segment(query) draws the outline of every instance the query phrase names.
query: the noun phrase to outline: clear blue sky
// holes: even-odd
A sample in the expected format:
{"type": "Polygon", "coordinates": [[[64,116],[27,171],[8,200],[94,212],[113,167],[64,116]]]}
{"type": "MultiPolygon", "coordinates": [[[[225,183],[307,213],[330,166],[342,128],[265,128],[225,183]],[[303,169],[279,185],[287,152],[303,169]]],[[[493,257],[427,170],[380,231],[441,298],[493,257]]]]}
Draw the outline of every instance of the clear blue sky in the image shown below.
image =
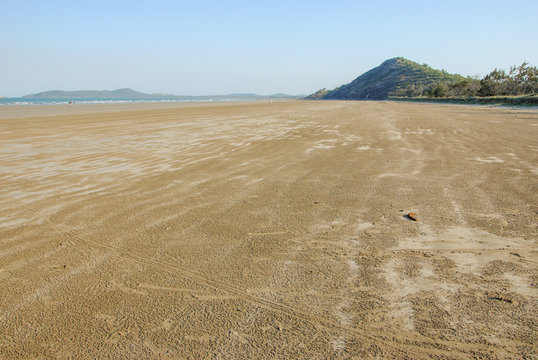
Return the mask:
{"type": "Polygon", "coordinates": [[[46,90],[113,89],[128,87],[145,92],[160,92],[184,95],[225,94],[237,92],[307,94],[323,87],[332,88],[349,82],[359,75],[389,58],[400,56],[450,72],[465,75],[484,75],[495,68],[504,68],[527,61],[538,66],[538,0],[488,1],[326,1],[251,1],[99,1],[60,1],[0,0],[0,96],[18,96],[46,90]]]}

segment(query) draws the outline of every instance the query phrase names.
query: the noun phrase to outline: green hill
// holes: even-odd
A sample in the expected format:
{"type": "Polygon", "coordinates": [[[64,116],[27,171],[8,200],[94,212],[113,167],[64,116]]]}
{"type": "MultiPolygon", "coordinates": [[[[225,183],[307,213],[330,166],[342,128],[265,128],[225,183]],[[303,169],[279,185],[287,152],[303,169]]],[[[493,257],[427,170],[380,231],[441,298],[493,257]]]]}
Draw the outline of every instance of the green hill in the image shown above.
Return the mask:
{"type": "Polygon", "coordinates": [[[351,82],[328,92],[323,89],[307,97],[307,99],[338,99],[361,100],[379,100],[386,99],[390,96],[398,95],[403,96],[418,96],[423,94],[426,89],[431,88],[440,83],[449,84],[463,81],[465,78],[460,75],[447,73],[443,70],[436,70],[425,64],[421,65],[417,63],[401,57],[397,57],[385,61],[380,65],[361,75],[351,82]]]}

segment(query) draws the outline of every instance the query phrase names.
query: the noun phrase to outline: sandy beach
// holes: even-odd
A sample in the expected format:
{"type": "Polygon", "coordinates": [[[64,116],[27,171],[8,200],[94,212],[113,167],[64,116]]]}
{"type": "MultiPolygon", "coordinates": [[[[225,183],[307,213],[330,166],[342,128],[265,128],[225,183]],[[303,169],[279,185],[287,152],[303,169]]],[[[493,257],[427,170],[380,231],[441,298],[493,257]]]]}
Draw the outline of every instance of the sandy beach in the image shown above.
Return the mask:
{"type": "Polygon", "coordinates": [[[404,359],[535,358],[538,323],[538,109],[376,102],[310,101],[247,102],[243,103],[176,103],[0,107],[0,359],[150,358],[155,359],[404,359]],[[417,221],[406,216],[415,212],[417,221]]]}

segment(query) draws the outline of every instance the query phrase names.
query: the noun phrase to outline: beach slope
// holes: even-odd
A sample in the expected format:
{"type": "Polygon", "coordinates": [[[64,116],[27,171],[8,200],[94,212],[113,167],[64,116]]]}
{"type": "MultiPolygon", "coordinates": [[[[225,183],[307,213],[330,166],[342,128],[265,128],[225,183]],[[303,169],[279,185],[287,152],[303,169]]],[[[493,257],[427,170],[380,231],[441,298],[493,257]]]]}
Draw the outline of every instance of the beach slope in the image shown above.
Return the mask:
{"type": "Polygon", "coordinates": [[[343,358],[444,359],[492,358],[497,359],[536,357],[537,310],[538,114],[537,110],[450,105],[381,102],[279,101],[242,103],[101,105],[0,108],[0,358],[301,359],[343,358]]]}

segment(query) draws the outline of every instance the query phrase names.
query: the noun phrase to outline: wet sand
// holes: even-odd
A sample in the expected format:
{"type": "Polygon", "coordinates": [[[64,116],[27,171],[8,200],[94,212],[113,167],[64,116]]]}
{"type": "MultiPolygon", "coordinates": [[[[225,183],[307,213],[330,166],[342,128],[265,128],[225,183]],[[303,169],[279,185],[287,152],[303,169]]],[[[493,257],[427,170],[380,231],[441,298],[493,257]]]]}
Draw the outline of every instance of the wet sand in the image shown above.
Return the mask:
{"type": "Polygon", "coordinates": [[[175,359],[374,358],[403,359],[532,358],[536,356],[538,283],[538,110],[470,106],[369,102],[284,101],[271,103],[91,105],[0,108],[0,358],[134,358],[175,359]],[[418,222],[404,216],[409,212],[417,213],[418,222]]]}

